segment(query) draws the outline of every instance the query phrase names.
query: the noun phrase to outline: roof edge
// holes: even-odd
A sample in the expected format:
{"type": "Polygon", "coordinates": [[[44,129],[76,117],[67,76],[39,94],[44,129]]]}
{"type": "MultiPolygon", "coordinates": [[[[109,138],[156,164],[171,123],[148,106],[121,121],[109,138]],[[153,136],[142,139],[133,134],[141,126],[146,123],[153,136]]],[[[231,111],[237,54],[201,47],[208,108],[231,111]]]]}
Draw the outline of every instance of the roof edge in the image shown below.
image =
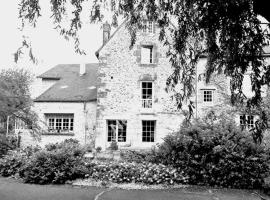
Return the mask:
{"type": "Polygon", "coordinates": [[[127,21],[127,17],[121,24],[119,27],[118,25],[118,27],[107,41],[107,42],[102,45],[95,53],[96,57],[99,58],[99,53],[103,48],[103,47],[107,45],[107,44],[115,35],[120,29],[121,27],[122,29],[122,27],[127,21]]]}
{"type": "Polygon", "coordinates": [[[32,101],[35,101],[33,102],[46,103],[51,103],[49,102],[54,103],[79,103],[92,102],[97,101],[97,99],[87,100],[40,100],[36,99],[32,101]]]}

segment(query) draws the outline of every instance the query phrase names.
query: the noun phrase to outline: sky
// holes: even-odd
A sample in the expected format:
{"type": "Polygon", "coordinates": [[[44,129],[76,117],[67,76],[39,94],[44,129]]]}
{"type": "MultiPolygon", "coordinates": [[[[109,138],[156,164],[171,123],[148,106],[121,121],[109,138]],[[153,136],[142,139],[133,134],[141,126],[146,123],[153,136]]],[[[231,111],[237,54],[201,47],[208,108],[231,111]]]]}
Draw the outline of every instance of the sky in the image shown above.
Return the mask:
{"type": "Polygon", "coordinates": [[[36,28],[27,27],[23,33],[17,28],[20,27],[20,21],[18,17],[18,6],[19,0],[12,0],[10,1],[5,1],[5,5],[0,7],[0,25],[1,29],[0,34],[0,56],[1,60],[0,65],[0,70],[6,68],[22,68],[28,69],[36,75],[40,74],[58,64],[69,63],[84,63],[98,62],[95,56],[95,52],[102,44],[102,35],[101,24],[90,24],[86,12],[83,18],[84,25],[81,34],[80,40],[82,45],[81,46],[85,51],[87,55],[82,56],[75,53],[73,43],[64,39],[53,27],[52,21],[50,18],[49,5],[48,1],[40,1],[42,12],[36,28]],[[17,64],[14,61],[14,57],[13,55],[20,46],[22,39],[22,34],[26,35],[30,38],[33,49],[33,53],[37,57],[38,61],[36,65],[31,62],[26,54],[22,56],[17,64]]]}

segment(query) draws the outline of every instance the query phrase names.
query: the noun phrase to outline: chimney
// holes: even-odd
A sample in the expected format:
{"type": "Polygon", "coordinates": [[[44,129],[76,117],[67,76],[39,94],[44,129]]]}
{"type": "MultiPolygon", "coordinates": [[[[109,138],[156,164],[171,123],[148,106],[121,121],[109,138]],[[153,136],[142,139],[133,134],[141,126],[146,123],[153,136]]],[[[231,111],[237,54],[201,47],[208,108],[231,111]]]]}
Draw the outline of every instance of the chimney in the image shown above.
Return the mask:
{"type": "Polygon", "coordinates": [[[80,66],[80,73],[79,71],[81,77],[82,76],[86,73],[86,64],[85,63],[81,63],[80,66]]]}
{"type": "Polygon", "coordinates": [[[110,32],[111,28],[109,23],[106,21],[103,25],[103,45],[109,40],[110,36],[110,32]]]}

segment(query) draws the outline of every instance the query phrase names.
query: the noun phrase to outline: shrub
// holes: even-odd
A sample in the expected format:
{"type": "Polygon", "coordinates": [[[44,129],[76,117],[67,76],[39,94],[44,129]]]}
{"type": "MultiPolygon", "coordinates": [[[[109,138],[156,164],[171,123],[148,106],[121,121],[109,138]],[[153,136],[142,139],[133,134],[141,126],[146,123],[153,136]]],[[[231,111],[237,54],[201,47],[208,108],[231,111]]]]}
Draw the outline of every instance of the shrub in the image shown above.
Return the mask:
{"type": "Polygon", "coordinates": [[[99,153],[101,152],[102,148],[100,146],[96,148],[96,152],[99,153]]]}
{"type": "Polygon", "coordinates": [[[113,151],[118,150],[118,145],[116,141],[112,141],[110,144],[110,145],[109,149],[113,151]]]}
{"type": "Polygon", "coordinates": [[[92,162],[87,165],[89,172],[89,177],[98,180],[109,181],[117,183],[131,183],[131,182],[147,184],[166,184],[185,183],[187,179],[180,171],[172,167],[160,164],[144,163],[138,164],[140,163],[118,162],[92,162]]]}
{"type": "Polygon", "coordinates": [[[150,154],[148,150],[148,152],[144,151],[128,150],[122,150],[120,153],[121,159],[127,162],[137,162],[135,163],[147,162],[147,158],[150,154]]]}
{"type": "Polygon", "coordinates": [[[156,152],[156,158],[155,162],[161,163],[182,169],[189,178],[189,183],[194,184],[217,186],[240,188],[259,188],[263,185],[265,176],[269,170],[268,164],[269,158],[269,151],[262,146],[255,145],[251,136],[247,133],[242,131],[235,125],[233,121],[222,119],[217,120],[217,121],[209,123],[206,121],[197,121],[193,126],[184,127],[177,133],[165,137],[164,141],[156,152]]]}
{"type": "Polygon", "coordinates": [[[25,162],[27,158],[27,156],[24,152],[20,151],[13,151],[6,155],[2,158],[0,160],[0,174],[5,177],[9,176],[13,176],[17,174],[18,173],[20,168],[22,167],[25,162]]]}
{"type": "Polygon", "coordinates": [[[79,144],[73,140],[67,140],[59,144],[55,144],[47,145],[45,149],[37,152],[32,155],[25,164],[20,168],[19,173],[20,177],[22,177],[25,182],[30,183],[35,183],[42,184],[53,183],[57,184],[64,183],[68,180],[73,180],[77,178],[83,178],[86,172],[84,166],[84,161],[83,156],[85,152],[83,148],[79,144]]]}
{"type": "Polygon", "coordinates": [[[10,150],[14,150],[16,148],[17,138],[14,136],[8,136],[8,137],[4,135],[0,134],[0,158],[7,154],[8,151],[10,150]]]}

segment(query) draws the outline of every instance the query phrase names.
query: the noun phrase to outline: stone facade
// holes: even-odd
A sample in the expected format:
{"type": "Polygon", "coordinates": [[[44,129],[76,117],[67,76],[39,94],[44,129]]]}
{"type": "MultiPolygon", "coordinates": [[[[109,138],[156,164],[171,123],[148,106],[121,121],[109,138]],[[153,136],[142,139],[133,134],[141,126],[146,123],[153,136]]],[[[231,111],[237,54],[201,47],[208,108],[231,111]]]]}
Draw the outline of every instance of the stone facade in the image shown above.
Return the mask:
{"type": "Polygon", "coordinates": [[[162,142],[162,138],[168,134],[179,129],[179,126],[184,117],[176,108],[175,103],[171,100],[170,95],[165,90],[167,77],[172,73],[171,66],[166,55],[167,50],[159,40],[157,34],[138,33],[136,42],[133,48],[130,48],[130,37],[128,32],[123,25],[102,49],[99,53],[100,66],[98,73],[98,81],[97,116],[97,134],[96,145],[106,149],[111,143],[107,142],[108,133],[107,120],[127,120],[127,137],[126,142],[119,143],[119,146],[130,146],[136,148],[148,148],[157,143],[162,142]],[[153,105],[151,109],[142,108],[141,87],[141,81],[151,81],[153,84],[153,105]],[[142,142],[142,120],[154,120],[156,124],[154,142],[142,142]],[[153,46],[153,63],[149,64],[141,64],[141,46],[153,46]]]}

